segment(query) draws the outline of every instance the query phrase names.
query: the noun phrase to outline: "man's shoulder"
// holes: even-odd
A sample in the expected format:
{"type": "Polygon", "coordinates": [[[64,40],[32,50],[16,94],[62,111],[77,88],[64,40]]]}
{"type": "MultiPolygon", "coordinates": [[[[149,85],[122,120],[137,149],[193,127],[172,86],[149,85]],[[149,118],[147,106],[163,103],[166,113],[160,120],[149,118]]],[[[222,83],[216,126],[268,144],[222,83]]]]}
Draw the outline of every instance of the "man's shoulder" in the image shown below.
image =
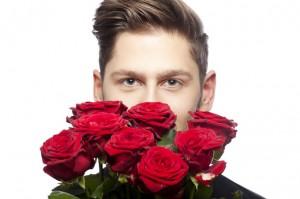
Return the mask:
{"type": "Polygon", "coordinates": [[[236,198],[249,199],[263,199],[265,198],[253,192],[227,178],[226,177],[221,175],[216,179],[215,180],[213,184],[213,198],[221,198],[232,199],[236,198]],[[242,197],[237,197],[240,195],[242,197]]]}

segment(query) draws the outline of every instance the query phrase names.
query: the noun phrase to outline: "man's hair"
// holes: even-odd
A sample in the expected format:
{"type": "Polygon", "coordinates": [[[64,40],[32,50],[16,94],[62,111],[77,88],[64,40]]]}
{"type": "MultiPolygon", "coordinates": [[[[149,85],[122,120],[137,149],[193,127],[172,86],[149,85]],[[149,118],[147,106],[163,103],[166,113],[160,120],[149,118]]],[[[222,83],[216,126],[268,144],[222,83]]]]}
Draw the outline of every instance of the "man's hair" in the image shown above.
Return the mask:
{"type": "Polygon", "coordinates": [[[201,85],[202,85],[207,69],[208,46],[207,45],[207,36],[203,31],[203,27],[201,21],[195,12],[190,8],[181,0],[104,0],[96,11],[94,20],[93,33],[97,37],[100,49],[99,58],[100,69],[102,78],[103,78],[105,71],[105,67],[109,60],[112,58],[113,50],[117,36],[123,32],[130,32],[134,33],[139,32],[145,32],[160,29],[170,33],[178,33],[184,37],[190,43],[191,47],[190,52],[193,58],[196,62],[199,68],[200,80],[201,85]]]}

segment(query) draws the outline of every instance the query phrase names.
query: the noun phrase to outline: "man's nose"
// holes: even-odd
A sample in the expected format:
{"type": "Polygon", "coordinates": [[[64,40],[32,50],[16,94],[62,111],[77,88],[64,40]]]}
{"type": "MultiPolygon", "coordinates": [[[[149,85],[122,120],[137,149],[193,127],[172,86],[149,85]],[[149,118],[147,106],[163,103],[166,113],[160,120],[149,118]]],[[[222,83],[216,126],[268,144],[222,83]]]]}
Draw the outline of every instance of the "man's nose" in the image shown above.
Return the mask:
{"type": "Polygon", "coordinates": [[[154,102],[159,101],[159,98],[157,88],[154,86],[150,86],[146,88],[143,99],[144,99],[145,102],[154,102]]]}

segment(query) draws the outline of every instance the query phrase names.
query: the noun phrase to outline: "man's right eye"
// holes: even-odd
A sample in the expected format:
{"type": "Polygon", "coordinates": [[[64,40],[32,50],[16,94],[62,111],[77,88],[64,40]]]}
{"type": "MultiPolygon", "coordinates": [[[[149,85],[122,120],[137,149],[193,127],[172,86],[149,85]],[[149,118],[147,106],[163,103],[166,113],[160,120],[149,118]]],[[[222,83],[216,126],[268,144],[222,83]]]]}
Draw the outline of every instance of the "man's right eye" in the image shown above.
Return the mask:
{"type": "Polygon", "coordinates": [[[127,79],[122,79],[121,82],[123,85],[131,87],[139,84],[137,80],[133,78],[125,78],[127,79]]]}

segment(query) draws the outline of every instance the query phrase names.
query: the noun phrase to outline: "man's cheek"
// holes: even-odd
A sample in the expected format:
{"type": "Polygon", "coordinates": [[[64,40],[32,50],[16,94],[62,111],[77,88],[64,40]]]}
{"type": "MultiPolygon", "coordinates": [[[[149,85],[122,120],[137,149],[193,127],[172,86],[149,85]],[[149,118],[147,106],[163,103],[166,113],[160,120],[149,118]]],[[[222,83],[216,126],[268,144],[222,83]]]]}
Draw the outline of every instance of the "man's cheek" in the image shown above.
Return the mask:
{"type": "Polygon", "coordinates": [[[138,97],[131,94],[120,94],[114,97],[116,99],[114,100],[119,100],[123,102],[123,104],[124,104],[129,108],[137,104],[143,102],[141,101],[140,101],[138,97]]]}
{"type": "Polygon", "coordinates": [[[105,87],[103,95],[104,99],[104,100],[109,101],[123,101],[121,102],[127,106],[127,107],[131,107],[134,102],[133,101],[134,97],[127,93],[125,93],[121,91],[116,87],[113,86],[109,87],[105,87]]]}

